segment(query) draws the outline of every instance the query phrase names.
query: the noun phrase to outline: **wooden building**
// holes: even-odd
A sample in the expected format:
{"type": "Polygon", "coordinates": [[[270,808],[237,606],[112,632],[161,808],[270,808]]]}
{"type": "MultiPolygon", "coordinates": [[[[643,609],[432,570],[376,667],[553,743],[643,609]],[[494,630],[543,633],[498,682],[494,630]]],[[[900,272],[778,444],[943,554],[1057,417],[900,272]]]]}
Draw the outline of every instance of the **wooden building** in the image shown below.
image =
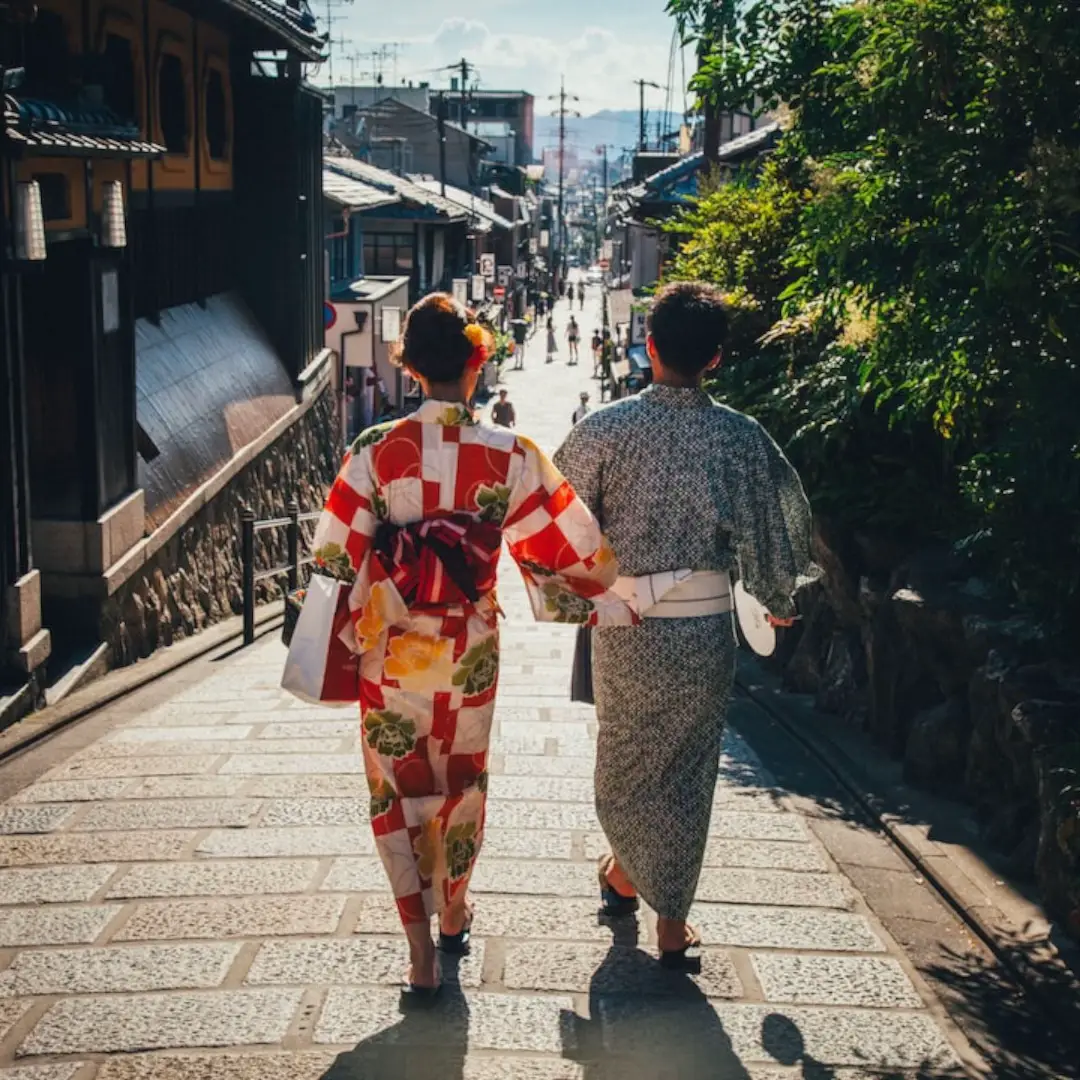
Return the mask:
{"type": "Polygon", "coordinates": [[[8,689],[27,683],[38,692],[49,651],[101,640],[102,607],[144,563],[148,537],[162,542],[199,486],[271,429],[297,402],[296,386],[323,346],[322,99],[302,82],[302,64],[319,59],[324,43],[303,0],[0,0],[0,56],[5,98],[1,139],[5,252],[0,272],[0,587],[3,672],[8,689]]]}

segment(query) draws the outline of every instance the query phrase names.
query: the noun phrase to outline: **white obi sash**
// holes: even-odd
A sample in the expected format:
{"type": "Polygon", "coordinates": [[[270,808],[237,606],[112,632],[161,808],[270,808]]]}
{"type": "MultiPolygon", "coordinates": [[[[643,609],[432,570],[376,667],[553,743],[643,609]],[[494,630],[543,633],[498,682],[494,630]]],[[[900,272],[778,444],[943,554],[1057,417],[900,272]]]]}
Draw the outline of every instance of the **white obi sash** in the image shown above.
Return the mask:
{"type": "Polygon", "coordinates": [[[730,575],[722,571],[695,571],[683,569],[635,577],[619,577],[611,590],[624,600],[639,616],[646,618],[688,618],[712,616],[731,612],[733,605],[730,575]]]}

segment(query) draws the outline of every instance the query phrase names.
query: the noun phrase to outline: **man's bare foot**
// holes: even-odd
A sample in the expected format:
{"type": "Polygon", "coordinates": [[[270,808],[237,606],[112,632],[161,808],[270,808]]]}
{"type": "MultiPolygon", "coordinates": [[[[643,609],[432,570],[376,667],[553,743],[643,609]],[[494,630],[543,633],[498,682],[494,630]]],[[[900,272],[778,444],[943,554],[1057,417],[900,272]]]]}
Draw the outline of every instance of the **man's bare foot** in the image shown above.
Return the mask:
{"type": "Polygon", "coordinates": [[[658,945],[661,952],[678,952],[695,945],[700,944],[700,937],[697,930],[684,921],[658,918],[657,928],[658,938],[658,945]]]}

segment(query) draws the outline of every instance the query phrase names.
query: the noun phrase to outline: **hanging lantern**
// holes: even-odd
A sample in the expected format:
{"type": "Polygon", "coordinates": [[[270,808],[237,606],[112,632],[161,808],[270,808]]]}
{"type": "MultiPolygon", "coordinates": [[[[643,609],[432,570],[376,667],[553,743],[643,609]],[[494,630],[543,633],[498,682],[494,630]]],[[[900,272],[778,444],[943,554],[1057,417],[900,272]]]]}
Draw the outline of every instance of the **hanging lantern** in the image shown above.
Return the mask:
{"type": "Polygon", "coordinates": [[[103,247],[116,249],[127,247],[125,212],[123,198],[123,186],[121,181],[109,181],[104,184],[100,242],[103,247]]]}
{"type": "Polygon", "coordinates": [[[47,256],[43,209],[39,184],[37,180],[17,183],[15,192],[14,255],[18,261],[44,261],[47,256]]]}

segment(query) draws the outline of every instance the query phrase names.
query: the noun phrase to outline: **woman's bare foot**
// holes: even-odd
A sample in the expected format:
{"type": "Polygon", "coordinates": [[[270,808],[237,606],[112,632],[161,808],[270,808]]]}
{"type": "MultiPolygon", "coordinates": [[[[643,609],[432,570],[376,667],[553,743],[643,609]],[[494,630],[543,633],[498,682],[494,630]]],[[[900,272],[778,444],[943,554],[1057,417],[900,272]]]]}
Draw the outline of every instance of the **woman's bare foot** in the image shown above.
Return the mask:
{"type": "Polygon", "coordinates": [[[409,944],[410,962],[407,974],[408,985],[420,988],[433,989],[439,985],[440,975],[437,950],[430,934],[430,926],[425,923],[411,925],[405,929],[409,944]]]}
{"type": "Polygon", "coordinates": [[[684,921],[658,918],[657,927],[658,945],[661,952],[670,953],[678,952],[695,945],[700,944],[700,937],[696,929],[684,921]]]}
{"type": "Polygon", "coordinates": [[[440,932],[444,935],[450,937],[457,936],[471,924],[474,912],[474,906],[468,898],[466,893],[462,892],[460,901],[456,901],[446,908],[440,916],[440,932]]]}

